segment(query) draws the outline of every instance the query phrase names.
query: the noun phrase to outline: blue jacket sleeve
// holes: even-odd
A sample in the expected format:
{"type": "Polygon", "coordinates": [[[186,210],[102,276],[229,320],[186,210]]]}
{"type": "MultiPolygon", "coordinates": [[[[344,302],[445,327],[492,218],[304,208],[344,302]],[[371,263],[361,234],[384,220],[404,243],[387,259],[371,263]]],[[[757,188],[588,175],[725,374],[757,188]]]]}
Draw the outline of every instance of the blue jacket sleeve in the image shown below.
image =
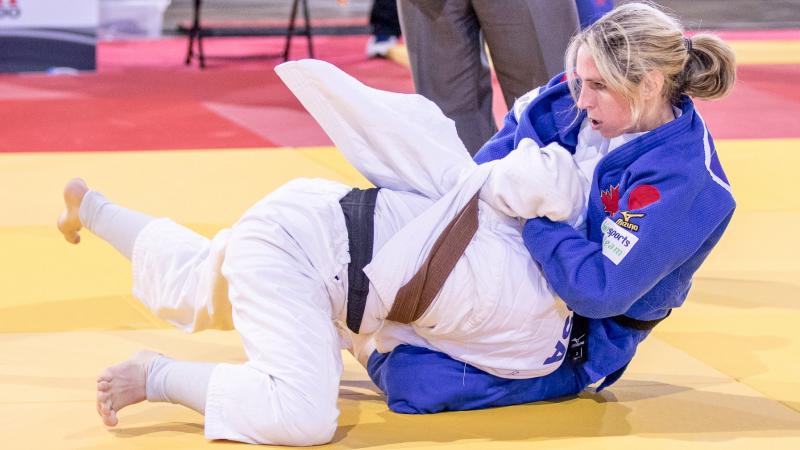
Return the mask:
{"type": "Polygon", "coordinates": [[[492,138],[484,144],[474,157],[475,162],[479,164],[502,158],[508,155],[514,148],[515,137],[518,125],[513,109],[506,114],[502,129],[495,134],[492,138]]]}
{"type": "Polygon", "coordinates": [[[526,222],[523,232],[523,239],[531,255],[541,266],[546,278],[557,293],[575,312],[589,318],[603,318],[624,314],[634,302],[650,291],[660,280],[680,266],[699,251],[705,242],[712,238],[733,211],[733,199],[718,184],[705,182],[708,178],[705,173],[691,175],[689,170],[682,171],[677,169],[670,172],[652,170],[637,179],[622,181],[619,194],[618,211],[608,217],[596,217],[590,223],[590,235],[595,239],[589,239],[566,224],[553,222],[543,218],[532,219],[526,222]],[[632,199],[632,193],[646,192],[650,200],[657,197],[654,202],[638,208],[639,198],[632,199]]]}

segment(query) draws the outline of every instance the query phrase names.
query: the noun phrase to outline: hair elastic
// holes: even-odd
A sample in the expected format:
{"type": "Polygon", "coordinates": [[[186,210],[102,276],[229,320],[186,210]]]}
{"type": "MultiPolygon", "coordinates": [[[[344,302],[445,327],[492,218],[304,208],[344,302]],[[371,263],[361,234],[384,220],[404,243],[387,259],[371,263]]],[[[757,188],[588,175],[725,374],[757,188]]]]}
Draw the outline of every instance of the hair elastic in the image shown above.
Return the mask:
{"type": "Polygon", "coordinates": [[[692,42],[691,38],[685,37],[684,38],[684,45],[687,51],[687,53],[690,53],[692,50],[692,42]]]}

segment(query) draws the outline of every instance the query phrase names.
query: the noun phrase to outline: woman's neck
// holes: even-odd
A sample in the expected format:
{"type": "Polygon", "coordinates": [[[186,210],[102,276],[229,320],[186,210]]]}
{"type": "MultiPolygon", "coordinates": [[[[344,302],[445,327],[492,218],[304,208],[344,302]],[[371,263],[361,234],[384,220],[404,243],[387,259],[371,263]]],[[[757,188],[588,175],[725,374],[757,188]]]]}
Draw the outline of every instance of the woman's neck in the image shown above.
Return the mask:
{"type": "Polygon", "coordinates": [[[628,132],[640,132],[649,131],[667,123],[676,118],[672,106],[669,102],[663,102],[656,107],[645,112],[635,127],[628,132]]]}

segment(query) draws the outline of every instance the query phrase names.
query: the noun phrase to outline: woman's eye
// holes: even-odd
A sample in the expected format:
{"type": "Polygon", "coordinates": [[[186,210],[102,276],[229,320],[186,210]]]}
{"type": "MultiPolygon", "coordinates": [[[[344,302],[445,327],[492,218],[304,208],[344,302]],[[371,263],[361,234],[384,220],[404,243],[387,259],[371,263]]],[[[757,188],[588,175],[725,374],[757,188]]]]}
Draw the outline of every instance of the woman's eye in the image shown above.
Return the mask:
{"type": "Polygon", "coordinates": [[[605,85],[601,83],[596,83],[596,82],[591,86],[596,90],[601,90],[605,88],[605,85]]]}

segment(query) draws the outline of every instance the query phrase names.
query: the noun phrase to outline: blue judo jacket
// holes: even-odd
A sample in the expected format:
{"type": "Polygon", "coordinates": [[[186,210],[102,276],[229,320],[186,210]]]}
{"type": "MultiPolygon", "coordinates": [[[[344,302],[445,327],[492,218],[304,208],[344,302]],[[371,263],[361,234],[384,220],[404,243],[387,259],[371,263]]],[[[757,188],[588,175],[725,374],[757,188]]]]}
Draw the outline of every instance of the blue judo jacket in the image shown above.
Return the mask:
{"type": "MultiPolygon", "coordinates": [[[[588,385],[605,378],[599,389],[612,384],[622,375],[641,341],[650,333],[624,325],[612,317],[622,315],[643,321],[662,318],[685,301],[693,275],[720,239],[733,214],[735,202],[716,153],[712,138],[690,98],[684,96],[678,105],[682,116],[615,149],[601,160],[594,171],[587,213],[588,237],[565,224],[542,218],[527,220],[523,230],[523,240],[532,257],[538,262],[552,288],[575,313],[588,318],[588,360],[578,363],[567,358],[555,372],[543,377],[523,380],[498,378],[440,353],[403,344],[387,354],[373,353],[367,368],[372,379],[384,392],[391,410],[402,413],[433,413],[442,411],[478,409],[552,399],[577,394],[588,385]]],[[[522,138],[532,138],[542,146],[555,141],[574,153],[579,127],[586,114],[577,110],[563,77],[555,77],[525,109],[517,122],[512,111],[506,116],[503,127],[474,157],[478,163],[503,158],[515,149],[522,138]]]]}

